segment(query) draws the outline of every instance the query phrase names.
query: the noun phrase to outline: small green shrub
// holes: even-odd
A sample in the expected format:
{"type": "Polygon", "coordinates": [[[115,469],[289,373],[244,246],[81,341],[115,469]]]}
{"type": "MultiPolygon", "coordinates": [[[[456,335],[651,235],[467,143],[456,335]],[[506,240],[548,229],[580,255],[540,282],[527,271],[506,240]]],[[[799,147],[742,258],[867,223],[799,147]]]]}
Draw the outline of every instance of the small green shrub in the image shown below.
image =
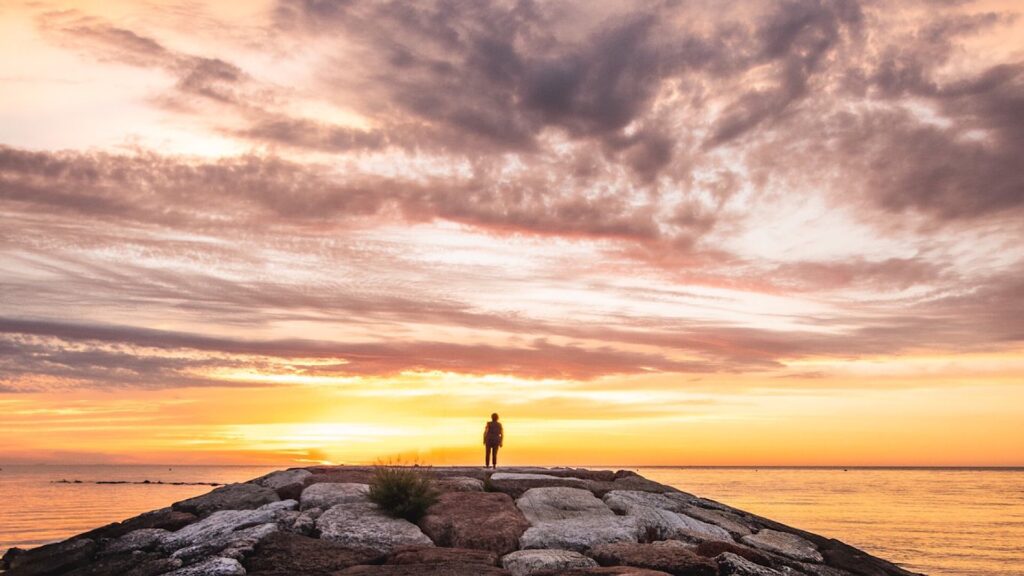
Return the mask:
{"type": "Polygon", "coordinates": [[[418,468],[386,465],[380,465],[375,469],[373,477],[370,482],[369,498],[386,514],[415,523],[424,515],[427,509],[437,501],[438,494],[428,473],[418,468]]]}

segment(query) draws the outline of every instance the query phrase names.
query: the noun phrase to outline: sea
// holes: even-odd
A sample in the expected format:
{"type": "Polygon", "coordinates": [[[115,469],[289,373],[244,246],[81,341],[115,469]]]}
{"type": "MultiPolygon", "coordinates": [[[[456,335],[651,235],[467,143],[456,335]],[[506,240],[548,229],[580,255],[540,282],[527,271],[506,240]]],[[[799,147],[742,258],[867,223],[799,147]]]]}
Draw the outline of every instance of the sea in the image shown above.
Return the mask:
{"type": "MultiPolygon", "coordinates": [[[[917,572],[938,576],[1024,575],[1024,469],[850,468],[739,468],[649,467],[631,469],[653,480],[800,528],[838,539],[917,572]]],[[[274,470],[266,467],[215,466],[39,466],[3,466],[0,470],[0,553],[13,546],[26,548],[57,541],[107,523],[116,521],[209,491],[211,486],[171,484],[176,483],[228,483],[248,480],[274,470]],[[145,482],[149,484],[95,484],[99,481],[145,482]]]]}

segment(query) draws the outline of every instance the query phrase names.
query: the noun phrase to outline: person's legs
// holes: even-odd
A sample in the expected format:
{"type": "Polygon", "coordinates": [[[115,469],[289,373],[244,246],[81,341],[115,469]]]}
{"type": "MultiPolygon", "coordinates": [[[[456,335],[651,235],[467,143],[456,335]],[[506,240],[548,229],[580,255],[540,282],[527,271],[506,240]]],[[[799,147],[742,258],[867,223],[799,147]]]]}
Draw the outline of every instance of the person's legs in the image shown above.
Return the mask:
{"type": "Polygon", "coordinates": [[[493,447],[489,445],[486,445],[485,450],[485,467],[490,467],[491,463],[491,458],[493,447]]]}
{"type": "Polygon", "coordinates": [[[497,453],[498,455],[499,446],[494,446],[493,448],[492,459],[492,467],[496,468],[497,466],[497,453]]]}

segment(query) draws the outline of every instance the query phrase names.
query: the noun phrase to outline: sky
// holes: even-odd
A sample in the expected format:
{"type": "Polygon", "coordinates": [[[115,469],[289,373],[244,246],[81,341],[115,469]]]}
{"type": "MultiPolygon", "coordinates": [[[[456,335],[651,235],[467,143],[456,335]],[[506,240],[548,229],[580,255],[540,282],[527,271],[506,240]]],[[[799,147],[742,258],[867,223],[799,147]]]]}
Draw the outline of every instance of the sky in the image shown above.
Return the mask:
{"type": "Polygon", "coordinates": [[[1024,3],[1014,1],[870,0],[660,1],[650,2],[393,0],[98,1],[0,1],[0,463],[129,463],[226,464],[363,463],[394,459],[432,464],[474,463],[483,458],[482,431],[490,412],[500,412],[507,436],[501,463],[559,465],[1024,465],[1024,3]]]}

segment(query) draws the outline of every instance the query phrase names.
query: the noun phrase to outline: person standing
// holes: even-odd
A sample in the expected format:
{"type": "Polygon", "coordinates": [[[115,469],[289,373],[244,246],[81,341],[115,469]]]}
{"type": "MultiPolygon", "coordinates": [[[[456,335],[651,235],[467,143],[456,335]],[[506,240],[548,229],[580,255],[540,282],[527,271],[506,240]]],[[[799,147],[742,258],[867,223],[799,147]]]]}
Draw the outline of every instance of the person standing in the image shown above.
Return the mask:
{"type": "Polygon", "coordinates": [[[483,439],[485,447],[485,467],[489,467],[496,468],[498,449],[503,446],[503,429],[502,425],[499,421],[499,414],[493,413],[490,420],[485,427],[483,439]]]}

